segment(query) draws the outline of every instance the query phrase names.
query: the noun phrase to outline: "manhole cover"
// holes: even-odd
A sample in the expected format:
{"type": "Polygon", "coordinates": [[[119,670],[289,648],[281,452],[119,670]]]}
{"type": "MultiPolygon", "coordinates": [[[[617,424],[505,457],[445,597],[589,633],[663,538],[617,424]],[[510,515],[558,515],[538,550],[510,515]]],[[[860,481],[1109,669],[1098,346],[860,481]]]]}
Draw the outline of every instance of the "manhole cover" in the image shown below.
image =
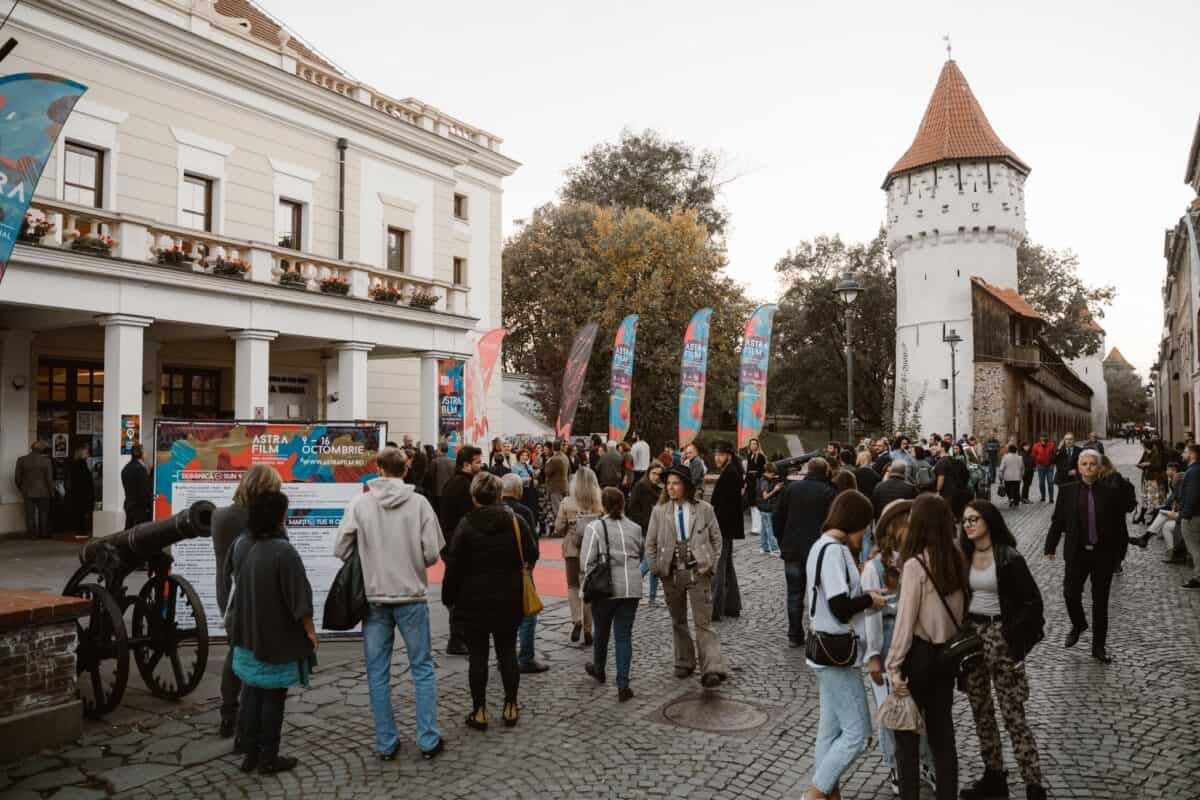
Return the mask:
{"type": "Polygon", "coordinates": [[[673,702],[663,709],[662,714],[669,721],[680,726],[708,732],[736,732],[752,730],[761,726],[769,721],[769,714],[749,704],[713,695],[712,696],[690,697],[673,702]]]}

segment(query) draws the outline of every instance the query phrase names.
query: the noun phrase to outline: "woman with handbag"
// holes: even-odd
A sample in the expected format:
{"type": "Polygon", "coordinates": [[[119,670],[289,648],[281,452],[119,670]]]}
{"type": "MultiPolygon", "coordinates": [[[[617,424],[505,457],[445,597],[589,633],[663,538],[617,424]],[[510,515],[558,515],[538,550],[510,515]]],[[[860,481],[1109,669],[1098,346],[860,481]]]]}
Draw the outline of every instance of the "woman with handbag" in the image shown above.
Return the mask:
{"type": "MultiPolygon", "coordinates": [[[[938,800],[958,800],[958,766],[952,715],[953,692],[959,665],[953,660],[959,641],[969,634],[969,629],[962,631],[968,586],[966,562],[955,541],[956,523],[949,503],[941,497],[924,493],[912,502],[908,531],[901,544],[901,587],[896,621],[886,665],[896,697],[912,696],[924,717],[935,766],[938,800]]],[[[896,731],[897,760],[901,800],[916,800],[919,796],[919,736],[914,731],[896,731]]]]}
{"type": "Polygon", "coordinates": [[[603,513],[599,483],[596,474],[590,467],[580,466],[571,481],[570,494],[562,500],[554,525],[555,534],[565,537],[561,548],[566,569],[567,594],[573,626],[570,636],[571,643],[579,642],[582,631],[584,646],[590,646],[593,640],[591,607],[581,596],[582,576],[580,557],[583,531],[589,523],[603,513]]]}
{"type": "Polygon", "coordinates": [[[469,653],[469,680],[473,709],[465,723],[473,729],[486,730],[488,726],[486,695],[489,667],[489,642],[493,643],[504,688],[503,722],[510,727],[517,724],[519,713],[517,702],[519,672],[516,654],[517,628],[526,615],[524,606],[525,572],[536,560],[537,544],[529,527],[502,502],[502,481],[491,473],[481,472],[471,482],[470,493],[475,508],[460,521],[448,546],[442,592],[443,602],[454,610],[456,622],[462,626],[469,653]]]}
{"type": "Polygon", "coordinates": [[[591,604],[595,628],[592,661],[585,665],[586,672],[600,683],[604,683],[610,634],[615,630],[616,683],[618,688],[618,702],[624,702],[634,697],[629,682],[632,653],[632,630],[641,593],[641,564],[644,548],[642,528],[624,515],[624,496],[620,489],[609,487],[602,492],[602,502],[605,514],[587,527],[584,537],[583,554],[585,592],[597,584],[606,585],[605,596],[593,599],[591,604]]]}
{"type": "Polygon", "coordinates": [[[1027,800],[1042,800],[1046,797],[1036,743],[1026,719],[1024,704],[1030,694],[1023,659],[1044,634],[1043,602],[1040,591],[998,508],[988,501],[972,501],[964,512],[961,547],[970,566],[969,579],[971,595],[967,616],[984,642],[983,664],[966,675],[966,689],[972,709],[985,770],[980,779],[962,791],[961,800],[984,800],[1008,797],[1007,773],[1003,768],[1002,746],[992,694],[993,685],[1026,789],[1027,800]]]}
{"type": "Polygon", "coordinates": [[[1024,474],[1024,462],[1015,444],[1010,444],[1001,461],[997,475],[1002,484],[1001,496],[1006,497],[1010,508],[1014,508],[1020,505],[1021,482],[1024,474]]]}
{"type": "Polygon", "coordinates": [[[811,630],[806,640],[806,662],[816,673],[819,692],[820,713],[815,750],[812,782],[806,794],[806,800],[841,796],[838,786],[841,776],[864,750],[871,730],[871,722],[862,675],[862,640],[865,634],[865,611],[884,608],[886,596],[880,591],[863,592],[854,550],[861,547],[863,535],[874,519],[874,508],[871,500],[855,489],[841,493],[834,499],[822,528],[822,535],[811,548],[806,567],[808,584],[811,588],[810,612],[811,630]]]}

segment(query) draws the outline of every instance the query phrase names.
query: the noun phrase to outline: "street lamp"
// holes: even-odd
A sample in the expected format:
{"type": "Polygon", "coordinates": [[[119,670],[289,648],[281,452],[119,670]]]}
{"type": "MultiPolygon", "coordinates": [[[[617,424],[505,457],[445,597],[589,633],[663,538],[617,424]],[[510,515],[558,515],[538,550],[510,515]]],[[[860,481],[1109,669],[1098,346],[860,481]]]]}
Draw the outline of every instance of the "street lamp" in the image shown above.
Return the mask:
{"type": "Polygon", "coordinates": [[[957,414],[956,391],[956,379],[957,375],[956,364],[956,346],[963,341],[962,336],[958,335],[955,329],[951,329],[943,335],[943,341],[949,344],[951,353],[951,374],[950,383],[952,395],[952,441],[957,442],[957,414]]]}
{"type": "Polygon", "coordinates": [[[847,373],[847,442],[850,447],[854,448],[854,409],[853,386],[853,361],[851,337],[851,308],[862,289],[852,272],[844,272],[836,287],[836,291],[845,307],[845,354],[847,373]]]}

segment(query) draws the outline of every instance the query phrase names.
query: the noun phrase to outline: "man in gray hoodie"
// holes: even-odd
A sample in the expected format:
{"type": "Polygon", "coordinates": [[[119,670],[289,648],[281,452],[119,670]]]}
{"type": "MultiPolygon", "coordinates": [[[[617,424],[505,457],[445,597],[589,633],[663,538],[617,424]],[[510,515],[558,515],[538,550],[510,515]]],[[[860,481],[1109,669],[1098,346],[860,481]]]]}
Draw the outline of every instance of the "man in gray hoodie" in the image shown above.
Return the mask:
{"type": "Polygon", "coordinates": [[[354,498],[344,514],[335,548],[335,556],[348,561],[357,545],[369,608],[363,629],[370,702],[375,725],[376,751],[381,760],[394,760],[401,746],[391,701],[390,672],[395,631],[398,627],[407,652],[416,698],[417,743],[423,757],[430,760],[443,750],[444,743],[437,725],[435,676],[431,640],[427,568],[435,564],[445,543],[438,520],[429,502],[402,480],[408,457],[399,448],[385,447],[376,458],[382,476],[368,482],[368,492],[354,498]]]}

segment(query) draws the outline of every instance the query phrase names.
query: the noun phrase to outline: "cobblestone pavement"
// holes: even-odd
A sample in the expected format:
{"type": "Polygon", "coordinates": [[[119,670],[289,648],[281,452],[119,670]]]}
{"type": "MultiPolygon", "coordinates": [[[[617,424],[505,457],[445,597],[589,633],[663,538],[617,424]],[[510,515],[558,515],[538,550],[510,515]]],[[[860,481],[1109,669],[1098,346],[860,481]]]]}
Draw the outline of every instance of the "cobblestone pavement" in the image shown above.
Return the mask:
{"type": "MultiPolygon", "coordinates": [[[[311,689],[295,692],[288,702],[283,749],[302,758],[295,773],[266,778],[240,774],[228,740],[215,739],[218,716],[214,703],[138,724],[91,732],[69,749],[41,754],[0,773],[0,794],[6,798],[169,797],[417,797],[630,798],[796,798],[806,785],[817,722],[815,683],[799,652],[786,647],[783,566],[749,539],[738,544],[736,557],[744,599],[744,616],[717,626],[732,672],[730,681],[711,694],[672,676],[668,614],[663,606],[640,607],[635,627],[634,700],[618,705],[613,684],[596,685],[584,674],[585,650],[568,644],[569,620],[561,602],[546,613],[539,629],[539,646],[554,668],[544,675],[522,676],[520,725],[479,734],[462,725],[469,706],[465,659],[438,655],[439,712],[448,750],[434,762],[422,762],[413,743],[412,691],[400,652],[394,670],[394,700],[405,743],[398,761],[384,764],[375,759],[364,671],[356,659],[318,674],[311,689]],[[717,733],[677,727],[661,713],[664,705],[687,696],[745,702],[763,713],[737,717],[756,727],[739,733],[717,733]]],[[[1070,652],[1061,647],[1068,625],[1061,597],[1062,563],[1040,558],[1050,505],[1035,502],[1007,514],[1046,598],[1047,636],[1027,661],[1033,691],[1028,707],[1052,798],[1200,799],[1200,745],[1196,666],[1200,650],[1200,594],[1182,589],[1184,569],[1162,564],[1161,541],[1144,551],[1132,549],[1113,591],[1110,647],[1116,662],[1105,667],[1090,659],[1087,639],[1070,652]]],[[[844,798],[891,798],[878,752],[872,748],[843,779],[844,798]]],[[[961,779],[973,779],[982,769],[966,697],[955,696],[961,779]]],[[[1006,757],[1014,797],[1024,797],[1007,742],[1006,757]]],[[[1120,463],[1134,460],[1133,449],[1114,444],[1111,451],[1120,463]]],[[[499,678],[492,673],[491,709],[499,716],[499,678]]],[[[703,727],[719,726],[725,719],[713,714],[703,727]]]]}

